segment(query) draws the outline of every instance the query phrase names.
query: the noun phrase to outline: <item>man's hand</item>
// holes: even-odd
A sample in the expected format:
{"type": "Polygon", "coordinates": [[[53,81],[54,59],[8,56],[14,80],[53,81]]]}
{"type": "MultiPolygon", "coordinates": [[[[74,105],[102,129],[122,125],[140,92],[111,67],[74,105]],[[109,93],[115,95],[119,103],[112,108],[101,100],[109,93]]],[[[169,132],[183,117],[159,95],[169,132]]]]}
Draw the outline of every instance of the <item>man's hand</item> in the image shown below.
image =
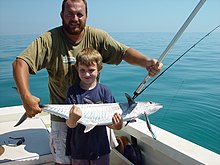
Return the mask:
{"type": "Polygon", "coordinates": [[[148,74],[151,78],[152,77],[158,74],[161,70],[163,66],[163,64],[158,62],[156,59],[150,59],[147,64],[146,68],[148,72],[148,74]]]}
{"type": "Polygon", "coordinates": [[[28,96],[24,96],[22,97],[23,107],[25,108],[27,116],[30,118],[34,117],[36,114],[41,113],[42,110],[41,109],[39,106],[40,100],[39,98],[32,95],[28,96]]]}

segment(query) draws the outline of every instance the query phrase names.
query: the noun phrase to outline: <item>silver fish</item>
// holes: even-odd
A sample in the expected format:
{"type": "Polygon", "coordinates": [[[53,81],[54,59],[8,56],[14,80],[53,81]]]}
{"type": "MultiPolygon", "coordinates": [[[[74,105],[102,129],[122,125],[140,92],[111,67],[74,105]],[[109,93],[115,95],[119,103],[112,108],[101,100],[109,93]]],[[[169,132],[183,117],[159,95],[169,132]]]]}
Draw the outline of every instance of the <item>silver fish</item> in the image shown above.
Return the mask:
{"type": "MultiPolygon", "coordinates": [[[[155,113],[157,111],[163,107],[162,105],[157,103],[151,102],[136,102],[127,94],[125,94],[128,101],[127,103],[116,103],[94,104],[76,104],[77,108],[78,106],[82,112],[82,116],[77,122],[84,125],[85,127],[84,133],[91,131],[95,126],[102,125],[108,125],[112,124],[112,118],[113,116],[116,112],[122,115],[123,121],[131,122],[135,119],[145,115],[147,124],[150,131],[155,139],[156,139],[154,134],[151,129],[149,121],[147,117],[151,114],[155,113]]],[[[58,116],[62,118],[68,119],[69,115],[69,112],[73,105],[69,104],[45,104],[40,106],[42,110],[42,111],[58,116]]],[[[25,112],[19,121],[15,126],[21,125],[20,124],[24,121],[25,121],[27,117],[26,113],[25,112]]]]}
{"type": "MultiPolygon", "coordinates": [[[[112,118],[113,116],[116,112],[122,115],[123,121],[132,121],[133,119],[141,117],[143,115],[149,116],[151,114],[157,111],[162,108],[162,105],[156,103],[150,102],[138,102],[136,103],[132,100],[131,99],[129,95],[126,95],[127,99],[128,99],[128,103],[116,103],[94,104],[78,104],[75,106],[79,107],[82,112],[82,116],[77,122],[84,125],[85,127],[84,133],[91,131],[95,126],[102,125],[107,125],[112,124],[112,118]]],[[[62,118],[68,119],[70,110],[73,105],[69,104],[65,105],[61,104],[47,104],[43,105],[42,110],[51,114],[58,116],[62,118]]]]}

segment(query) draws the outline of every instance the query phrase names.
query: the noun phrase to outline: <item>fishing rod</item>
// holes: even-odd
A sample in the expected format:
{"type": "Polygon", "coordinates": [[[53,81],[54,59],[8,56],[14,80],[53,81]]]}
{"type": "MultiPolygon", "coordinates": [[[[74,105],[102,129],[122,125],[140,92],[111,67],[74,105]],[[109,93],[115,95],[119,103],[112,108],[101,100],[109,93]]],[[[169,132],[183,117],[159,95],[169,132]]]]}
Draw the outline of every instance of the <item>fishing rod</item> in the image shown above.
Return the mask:
{"type": "MultiPolygon", "coordinates": [[[[176,34],[167,47],[159,58],[158,61],[158,63],[161,63],[163,61],[167,54],[171,49],[180,37],[192,20],[198,12],[205,2],[207,0],[200,0],[200,1],[191,13],[187,19],[176,34]]],[[[134,92],[133,94],[134,94],[132,98],[133,99],[135,99],[137,97],[144,86],[150,78],[150,77],[151,76],[147,75],[137,88],[134,92]]]]}
{"type": "Polygon", "coordinates": [[[135,98],[139,95],[145,90],[154,82],[162,75],[172,66],[178,61],[186,54],[193,48],[198,44],[204,39],[208,36],[218,28],[220,27],[220,25],[217,26],[209,32],[194,44],[188,49],[180,56],[172,63],[162,72],[155,78],[144,88],[141,90],[135,98]]]}

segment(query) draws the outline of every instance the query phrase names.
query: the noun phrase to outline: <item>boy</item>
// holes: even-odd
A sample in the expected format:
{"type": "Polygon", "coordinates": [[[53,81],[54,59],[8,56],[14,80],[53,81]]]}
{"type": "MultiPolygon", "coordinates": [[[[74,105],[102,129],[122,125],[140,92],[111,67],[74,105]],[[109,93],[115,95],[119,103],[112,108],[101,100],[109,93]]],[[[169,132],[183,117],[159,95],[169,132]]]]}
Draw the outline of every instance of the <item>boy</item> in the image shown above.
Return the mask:
{"type": "MultiPolygon", "coordinates": [[[[85,126],[76,123],[81,118],[82,114],[78,107],[74,105],[70,111],[69,118],[66,122],[68,126],[67,141],[66,150],[67,148],[67,155],[70,155],[72,159],[72,164],[77,165],[89,165],[93,164],[100,165],[109,165],[109,158],[110,148],[108,139],[107,135],[106,126],[97,126],[92,130],[87,133],[84,133],[85,126]]],[[[84,48],[76,57],[76,62],[75,67],[79,77],[79,82],[71,86],[68,91],[67,96],[66,102],[70,104],[78,104],[101,103],[110,103],[115,102],[114,98],[109,90],[103,85],[97,82],[97,78],[102,68],[102,57],[99,52],[94,49],[90,48],[84,48]]],[[[112,118],[113,124],[107,127],[114,129],[121,129],[123,124],[122,119],[120,115],[116,113],[112,118]]]]}

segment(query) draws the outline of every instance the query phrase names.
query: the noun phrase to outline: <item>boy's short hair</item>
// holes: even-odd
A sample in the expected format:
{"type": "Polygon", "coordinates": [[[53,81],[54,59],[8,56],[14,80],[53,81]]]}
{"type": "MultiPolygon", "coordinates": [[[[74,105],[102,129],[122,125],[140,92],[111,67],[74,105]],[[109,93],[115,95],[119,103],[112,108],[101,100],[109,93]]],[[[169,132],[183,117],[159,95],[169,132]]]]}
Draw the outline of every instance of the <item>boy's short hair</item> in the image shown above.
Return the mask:
{"type": "Polygon", "coordinates": [[[102,57],[100,53],[96,50],[93,48],[85,48],[83,49],[77,54],[76,59],[76,66],[78,66],[80,64],[88,66],[93,65],[95,63],[96,63],[99,70],[102,66],[102,57]]]}

